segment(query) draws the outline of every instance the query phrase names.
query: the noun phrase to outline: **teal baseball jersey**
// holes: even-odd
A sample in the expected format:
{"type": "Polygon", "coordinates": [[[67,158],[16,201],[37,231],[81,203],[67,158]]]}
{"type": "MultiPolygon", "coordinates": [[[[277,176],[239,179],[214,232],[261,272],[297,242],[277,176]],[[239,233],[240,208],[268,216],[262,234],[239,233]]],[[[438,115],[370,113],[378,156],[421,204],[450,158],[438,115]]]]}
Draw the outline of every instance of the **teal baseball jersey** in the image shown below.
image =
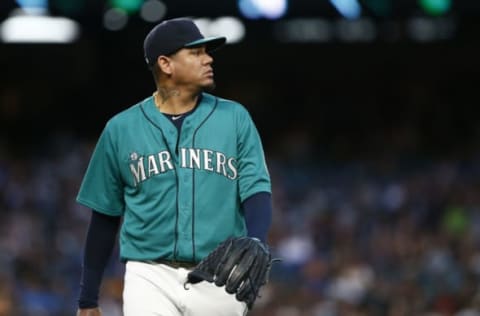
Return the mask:
{"type": "Polygon", "coordinates": [[[238,103],[203,93],[196,109],[185,118],[180,131],[156,107],[152,96],[119,113],[108,121],[97,143],[81,185],[77,198],[78,202],[97,211],[113,216],[123,216],[120,234],[120,255],[122,260],[151,260],[159,258],[198,262],[217,246],[220,242],[231,236],[246,236],[246,227],[241,205],[244,200],[257,192],[271,192],[271,183],[259,134],[246,108],[238,103]]]}

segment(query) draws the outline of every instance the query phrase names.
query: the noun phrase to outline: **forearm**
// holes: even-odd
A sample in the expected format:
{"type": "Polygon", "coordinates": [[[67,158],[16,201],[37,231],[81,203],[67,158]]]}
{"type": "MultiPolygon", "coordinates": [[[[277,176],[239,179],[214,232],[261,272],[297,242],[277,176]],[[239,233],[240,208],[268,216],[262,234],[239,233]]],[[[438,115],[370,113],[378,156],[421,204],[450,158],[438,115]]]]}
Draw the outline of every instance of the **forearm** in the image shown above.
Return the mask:
{"type": "Polygon", "coordinates": [[[247,199],[242,203],[247,229],[247,233],[249,237],[254,237],[259,239],[264,242],[266,241],[269,229],[271,224],[272,218],[272,207],[271,194],[267,192],[260,192],[253,195],[247,199]]]}
{"type": "Polygon", "coordinates": [[[85,242],[84,257],[82,268],[82,273],[80,285],[80,293],[78,302],[79,308],[83,309],[88,308],[94,308],[98,306],[98,299],[99,291],[104,271],[107,265],[115,245],[117,231],[120,225],[120,217],[114,217],[105,215],[92,210],[92,215],[85,242]]]}

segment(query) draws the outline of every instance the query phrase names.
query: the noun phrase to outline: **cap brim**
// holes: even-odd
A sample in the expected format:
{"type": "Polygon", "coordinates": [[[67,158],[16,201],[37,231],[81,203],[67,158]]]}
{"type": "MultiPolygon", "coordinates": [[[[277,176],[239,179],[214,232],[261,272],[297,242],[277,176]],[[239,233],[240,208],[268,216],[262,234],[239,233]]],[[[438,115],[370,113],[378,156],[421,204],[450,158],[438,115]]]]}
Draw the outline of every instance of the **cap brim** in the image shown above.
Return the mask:
{"type": "Polygon", "coordinates": [[[225,44],[226,42],[226,37],[207,37],[209,38],[204,38],[185,44],[184,47],[189,48],[201,46],[206,45],[207,51],[211,52],[219,48],[225,44]]]}

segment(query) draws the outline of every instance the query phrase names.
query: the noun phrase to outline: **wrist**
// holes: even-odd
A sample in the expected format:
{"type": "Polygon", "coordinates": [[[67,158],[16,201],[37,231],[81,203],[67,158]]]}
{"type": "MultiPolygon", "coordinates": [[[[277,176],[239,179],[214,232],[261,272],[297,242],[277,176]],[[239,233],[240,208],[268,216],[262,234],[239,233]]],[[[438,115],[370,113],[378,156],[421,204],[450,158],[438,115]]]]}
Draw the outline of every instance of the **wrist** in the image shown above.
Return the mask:
{"type": "Polygon", "coordinates": [[[103,271],[94,269],[84,268],[82,272],[82,279],[80,285],[80,293],[78,301],[78,305],[79,309],[94,308],[98,307],[98,302],[99,292],[103,271]]]}

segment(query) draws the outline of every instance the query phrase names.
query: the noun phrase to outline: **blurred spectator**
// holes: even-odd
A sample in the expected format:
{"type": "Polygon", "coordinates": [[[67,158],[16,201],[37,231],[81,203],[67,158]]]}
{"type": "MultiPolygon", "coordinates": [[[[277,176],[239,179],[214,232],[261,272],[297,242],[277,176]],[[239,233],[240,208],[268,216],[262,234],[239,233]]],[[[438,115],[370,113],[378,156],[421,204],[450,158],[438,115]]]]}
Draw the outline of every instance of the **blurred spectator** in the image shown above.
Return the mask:
{"type": "MultiPolygon", "coordinates": [[[[302,157],[288,156],[286,160],[272,153],[270,166],[274,188],[274,218],[269,241],[276,255],[284,260],[271,270],[271,281],[263,290],[257,304],[251,312],[251,316],[384,316],[428,315],[451,316],[478,316],[480,308],[480,198],[478,194],[479,169],[474,162],[466,163],[455,160],[407,161],[395,160],[389,155],[374,165],[370,160],[347,161],[343,164],[307,161],[302,157]],[[293,163],[299,158],[302,164],[293,163]]],[[[66,134],[59,133],[51,136],[41,150],[27,155],[12,155],[4,146],[0,156],[0,203],[2,211],[0,225],[0,315],[18,316],[41,315],[57,316],[70,315],[75,310],[84,237],[89,212],[75,202],[75,196],[93,144],[66,134]]],[[[106,316],[121,316],[122,266],[115,254],[107,270],[108,281],[103,288],[103,308],[106,316]]],[[[311,146],[302,142],[305,155],[311,155],[311,146]]]]}

